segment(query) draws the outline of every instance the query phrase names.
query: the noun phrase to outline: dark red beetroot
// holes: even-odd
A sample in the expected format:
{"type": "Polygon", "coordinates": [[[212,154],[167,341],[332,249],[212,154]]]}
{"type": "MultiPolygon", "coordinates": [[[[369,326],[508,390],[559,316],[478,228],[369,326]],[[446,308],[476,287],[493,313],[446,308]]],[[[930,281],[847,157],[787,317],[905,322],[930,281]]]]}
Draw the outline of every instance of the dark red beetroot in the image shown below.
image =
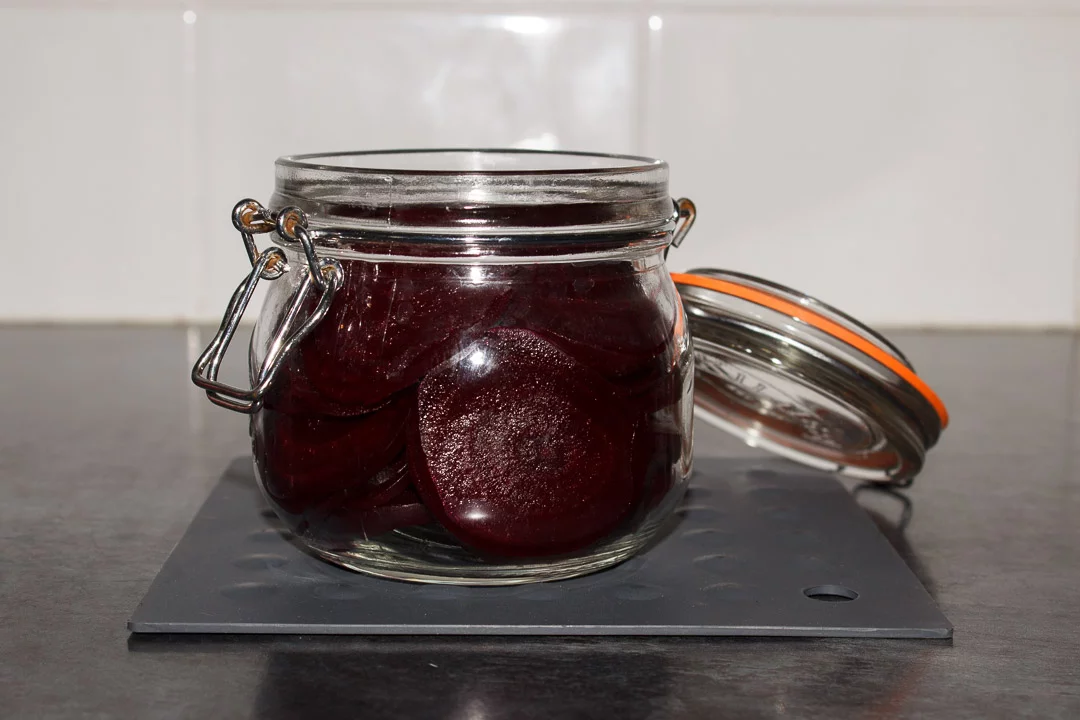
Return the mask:
{"type": "Polygon", "coordinates": [[[503,556],[541,556],[576,551],[610,534],[628,514],[636,500],[630,462],[635,420],[625,407],[625,394],[536,333],[520,329],[500,328],[489,331],[447,365],[427,376],[418,388],[416,422],[411,425],[409,456],[419,491],[432,514],[462,542],[484,553],[503,556]]]}
{"type": "Polygon", "coordinates": [[[306,533],[320,545],[348,545],[356,540],[369,539],[400,528],[431,523],[433,518],[414,490],[408,487],[408,472],[401,474],[406,480],[405,487],[399,490],[393,498],[386,499],[373,506],[363,495],[351,495],[347,492],[332,497],[326,503],[306,514],[309,519],[306,533]]]}
{"type": "Polygon", "coordinates": [[[655,274],[635,272],[631,262],[582,264],[542,264],[532,268],[528,283],[519,280],[511,310],[510,324],[544,333],[563,349],[614,382],[631,388],[648,389],[658,377],[670,370],[673,333],[677,303],[673,293],[656,284],[655,274]]]}
{"type": "Polygon", "coordinates": [[[643,422],[635,435],[632,460],[633,474],[641,495],[644,499],[644,510],[648,512],[658,506],[672,489],[674,477],[672,466],[681,459],[683,436],[675,433],[650,427],[647,422],[643,422]]]}
{"type": "Polygon", "coordinates": [[[284,413],[307,415],[319,415],[339,417],[352,417],[365,415],[379,409],[383,404],[361,406],[338,402],[327,397],[315,389],[300,367],[299,352],[295,350],[284,361],[274,379],[264,399],[264,407],[284,413]]]}
{"type": "MultiPolygon", "coordinates": [[[[361,415],[376,410],[378,406],[359,407],[335,401],[321,394],[313,387],[300,366],[301,359],[299,350],[294,348],[284,359],[267,391],[263,401],[263,407],[280,412],[303,415],[323,415],[345,417],[361,415]]],[[[273,328],[265,337],[276,337],[280,331],[280,325],[285,319],[287,306],[294,300],[291,294],[273,292],[267,299],[268,309],[264,310],[264,317],[274,318],[273,328]]],[[[301,322],[306,315],[314,309],[316,296],[313,290],[309,295],[297,323],[301,322]]],[[[254,353],[250,359],[252,369],[262,364],[261,358],[257,362],[254,353]]],[[[251,378],[253,384],[257,379],[251,378]]]]}
{"type": "Polygon", "coordinates": [[[412,403],[411,393],[402,393],[379,411],[355,418],[344,418],[294,415],[263,409],[254,417],[253,430],[254,453],[268,495],[286,512],[299,514],[331,495],[348,490],[356,497],[379,497],[386,484],[396,479],[394,474],[382,472],[403,451],[405,423],[412,403]]]}
{"type": "Polygon", "coordinates": [[[362,409],[376,407],[391,395],[419,381],[427,371],[446,360],[474,335],[496,320],[508,294],[506,284],[472,277],[476,268],[448,265],[409,263],[374,263],[355,261],[343,263],[346,277],[327,315],[300,345],[300,371],[311,388],[332,403],[362,409]]]}

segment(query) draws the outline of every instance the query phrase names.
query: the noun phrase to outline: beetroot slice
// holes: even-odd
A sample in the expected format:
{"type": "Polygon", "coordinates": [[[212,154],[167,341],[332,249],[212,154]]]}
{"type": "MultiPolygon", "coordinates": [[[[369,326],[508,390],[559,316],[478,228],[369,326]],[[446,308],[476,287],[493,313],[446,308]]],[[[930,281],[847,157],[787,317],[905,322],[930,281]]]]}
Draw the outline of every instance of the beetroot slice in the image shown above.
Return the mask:
{"type": "Polygon", "coordinates": [[[412,401],[411,394],[402,394],[377,412],[354,418],[316,417],[295,415],[264,409],[254,417],[253,430],[254,453],[268,495],[286,512],[300,514],[324,498],[346,490],[360,496],[375,495],[385,490],[384,484],[399,480],[394,474],[383,472],[404,449],[404,428],[412,401]]]}
{"type": "Polygon", "coordinates": [[[609,263],[536,265],[527,280],[519,281],[510,310],[510,324],[544,333],[560,347],[580,361],[618,383],[646,384],[663,372],[670,358],[676,317],[677,298],[673,289],[659,282],[653,274],[635,272],[629,262],[609,263]]]}
{"type": "Polygon", "coordinates": [[[409,455],[418,488],[429,509],[457,539],[481,552],[501,556],[541,556],[576,551],[610,534],[629,513],[636,498],[630,460],[635,421],[624,405],[626,395],[536,333],[521,329],[499,328],[488,332],[444,367],[428,375],[418,387],[416,423],[410,425],[409,455]]]}
{"type": "Polygon", "coordinates": [[[424,374],[450,357],[499,316],[508,294],[505,283],[476,281],[468,268],[450,265],[350,261],[343,264],[346,278],[327,314],[300,346],[300,368],[310,386],[331,403],[362,409],[377,406],[389,396],[419,381],[424,374]]]}
{"type": "Polygon", "coordinates": [[[406,487],[392,500],[376,507],[371,506],[352,497],[342,497],[337,504],[324,508],[311,520],[309,532],[316,537],[321,544],[346,544],[361,539],[370,539],[399,528],[432,523],[433,518],[414,490],[406,487]]]}
{"type": "Polygon", "coordinates": [[[353,491],[350,504],[360,509],[370,509],[389,504],[397,500],[412,485],[412,477],[403,451],[394,461],[373,476],[359,488],[353,491]]]}
{"type": "Polygon", "coordinates": [[[337,417],[354,417],[364,415],[378,410],[385,402],[377,404],[350,404],[339,402],[327,397],[316,390],[299,366],[298,352],[294,351],[282,364],[264,399],[264,408],[286,413],[312,416],[317,415],[337,417]]]}
{"type": "MultiPolygon", "coordinates": [[[[337,402],[321,394],[313,387],[300,366],[300,351],[294,348],[282,361],[263,399],[263,407],[280,412],[303,415],[322,415],[342,417],[358,416],[377,410],[378,406],[360,406],[337,402]]],[[[273,331],[275,335],[280,331],[280,324],[284,318],[284,308],[280,308],[273,331]]],[[[310,312],[314,307],[314,303],[309,297],[309,306],[303,312],[310,312]]],[[[256,365],[255,358],[251,357],[252,366],[256,365]]]]}
{"type": "Polygon", "coordinates": [[[683,437],[679,434],[651,427],[647,420],[642,420],[634,439],[633,452],[633,474],[641,495],[644,499],[644,508],[646,512],[658,506],[672,489],[674,478],[671,468],[681,458],[683,437]]]}

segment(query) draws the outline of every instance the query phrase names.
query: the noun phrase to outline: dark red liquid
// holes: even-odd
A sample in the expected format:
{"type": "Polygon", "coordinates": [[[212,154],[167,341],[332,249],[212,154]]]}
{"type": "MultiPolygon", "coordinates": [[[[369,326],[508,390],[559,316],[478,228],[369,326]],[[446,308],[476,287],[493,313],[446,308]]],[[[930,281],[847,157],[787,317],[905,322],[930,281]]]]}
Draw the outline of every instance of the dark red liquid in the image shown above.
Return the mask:
{"type": "Polygon", "coordinates": [[[267,405],[252,422],[254,451],[267,496],[305,539],[328,550],[398,529],[437,522],[463,545],[489,556],[541,557],[578,551],[633,525],[668,494],[683,447],[681,430],[672,419],[684,393],[684,372],[675,347],[677,299],[658,273],[635,271],[630,262],[470,266],[345,261],[346,279],[328,314],[290,358],[267,405]]]}

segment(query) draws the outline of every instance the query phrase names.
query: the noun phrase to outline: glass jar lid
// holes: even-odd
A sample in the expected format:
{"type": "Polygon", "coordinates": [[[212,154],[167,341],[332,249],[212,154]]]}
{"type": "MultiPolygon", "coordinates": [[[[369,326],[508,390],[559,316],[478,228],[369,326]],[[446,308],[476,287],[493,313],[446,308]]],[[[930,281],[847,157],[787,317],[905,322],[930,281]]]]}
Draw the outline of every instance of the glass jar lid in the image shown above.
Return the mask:
{"type": "Polygon", "coordinates": [[[670,229],[676,218],[668,188],[668,163],[640,156],[518,149],[435,149],[306,154],[283,157],[276,161],[276,183],[270,207],[296,206],[306,213],[313,230],[326,228],[385,233],[461,236],[608,233],[670,229]]]}
{"type": "Polygon", "coordinates": [[[775,283],[729,271],[698,269],[672,275],[682,297],[693,339],[696,369],[695,405],[700,418],[739,437],[748,443],[818,468],[866,480],[899,483],[907,483],[921,470],[927,450],[935,444],[949,420],[946,408],[931,388],[918,376],[905,356],[883,336],[831,306],[775,283]]]}

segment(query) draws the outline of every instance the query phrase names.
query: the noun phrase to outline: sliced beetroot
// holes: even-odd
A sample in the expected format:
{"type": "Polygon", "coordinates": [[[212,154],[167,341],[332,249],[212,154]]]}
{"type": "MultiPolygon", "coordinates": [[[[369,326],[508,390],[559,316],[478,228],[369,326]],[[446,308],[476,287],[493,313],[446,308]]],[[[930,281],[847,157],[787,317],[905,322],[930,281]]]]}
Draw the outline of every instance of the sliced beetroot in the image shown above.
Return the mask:
{"type": "MultiPolygon", "coordinates": [[[[294,348],[283,359],[263,399],[263,407],[284,413],[313,416],[318,415],[341,417],[352,417],[376,411],[384,403],[361,405],[338,402],[318,391],[311,383],[301,366],[302,362],[301,354],[298,348],[294,348]]],[[[271,295],[266,302],[275,301],[278,306],[271,337],[276,337],[280,331],[280,325],[285,319],[284,297],[271,295]]],[[[301,319],[314,309],[316,301],[314,295],[309,295],[306,306],[301,311],[301,319]]],[[[257,359],[253,347],[249,365],[254,368],[262,364],[262,358],[257,359]]]]}
{"type": "MultiPolygon", "coordinates": [[[[402,497],[389,504],[376,508],[358,512],[355,516],[364,538],[373,538],[394,530],[412,526],[423,525],[433,522],[431,513],[414,493],[412,498],[402,497]]],[[[346,524],[352,526],[352,522],[346,524]]]]}
{"type": "Polygon", "coordinates": [[[644,498],[644,508],[646,512],[658,506],[671,490],[676,476],[671,467],[680,461],[682,455],[683,435],[654,427],[646,420],[642,420],[635,435],[632,456],[632,471],[639,490],[640,496],[644,498]]]}
{"type": "Polygon", "coordinates": [[[344,263],[345,279],[328,313],[301,344],[299,367],[310,387],[327,400],[338,405],[363,409],[377,406],[388,397],[419,381],[426,372],[448,359],[497,318],[508,296],[507,284],[475,273],[475,268],[451,265],[352,261],[344,263]]]}
{"type": "Polygon", "coordinates": [[[267,494],[287,512],[299,514],[325,498],[348,490],[356,497],[375,496],[386,489],[385,485],[399,480],[396,475],[383,471],[403,452],[405,423],[412,403],[411,394],[402,394],[377,412],[353,418],[294,415],[263,409],[255,416],[252,429],[254,453],[267,494]]]}
{"type": "Polygon", "coordinates": [[[625,406],[626,394],[535,332],[501,327],[486,333],[451,362],[426,377],[418,388],[416,422],[411,424],[409,454],[418,489],[431,512],[457,539],[481,552],[501,556],[542,556],[576,551],[609,535],[629,513],[635,501],[635,484],[631,475],[631,450],[635,421],[625,406]]]}
{"type": "Polygon", "coordinates": [[[646,384],[664,371],[669,362],[676,318],[677,298],[676,292],[653,273],[636,272],[629,262],[584,264],[550,264],[534,266],[528,280],[519,281],[511,308],[510,324],[544,333],[571,355],[615,381],[646,384]]]}
{"type": "Polygon", "coordinates": [[[404,451],[390,463],[358,488],[348,489],[344,493],[350,496],[348,506],[360,509],[370,509],[380,507],[394,502],[411,488],[412,478],[404,451]]]}
{"type": "Polygon", "coordinates": [[[394,530],[433,522],[433,518],[414,490],[406,487],[394,498],[375,507],[350,495],[335,496],[333,504],[327,504],[312,514],[307,531],[319,544],[328,545],[348,544],[354,541],[373,538],[394,530]]]}
{"type": "Polygon", "coordinates": [[[630,392],[630,403],[634,410],[649,414],[671,407],[681,401],[692,403],[692,369],[690,365],[690,351],[686,350],[682,355],[678,355],[673,344],[669,351],[655,358],[655,364],[650,366],[641,373],[622,378],[618,382],[630,392]]]}
{"type": "Polygon", "coordinates": [[[286,358],[275,377],[264,399],[264,407],[278,412],[311,416],[318,415],[337,417],[355,417],[377,411],[385,402],[378,404],[349,404],[335,401],[315,389],[299,365],[299,353],[294,350],[290,357],[286,358]]]}

